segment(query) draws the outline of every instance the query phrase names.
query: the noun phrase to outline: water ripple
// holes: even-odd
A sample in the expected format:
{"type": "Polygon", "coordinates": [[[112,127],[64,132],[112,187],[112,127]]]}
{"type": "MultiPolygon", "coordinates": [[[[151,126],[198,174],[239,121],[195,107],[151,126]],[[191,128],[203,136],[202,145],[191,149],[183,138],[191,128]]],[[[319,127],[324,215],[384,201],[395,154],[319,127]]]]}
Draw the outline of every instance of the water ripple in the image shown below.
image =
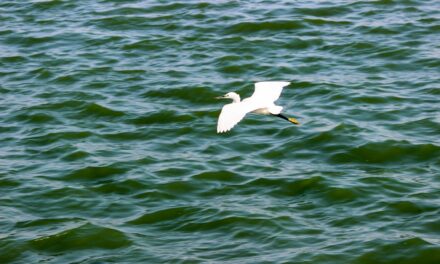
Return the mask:
{"type": "Polygon", "coordinates": [[[204,263],[439,263],[439,190],[440,176],[439,59],[439,0],[326,1],[175,1],[143,0],[126,2],[109,0],[73,1],[6,1],[0,1],[0,191],[0,229],[0,263],[204,263]],[[296,126],[278,118],[249,114],[229,134],[216,134],[216,122],[223,102],[213,98],[234,90],[244,98],[252,94],[254,81],[286,80],[291,82],[278,101],[286,115],[296,117],[302,125],[296,126]]]}

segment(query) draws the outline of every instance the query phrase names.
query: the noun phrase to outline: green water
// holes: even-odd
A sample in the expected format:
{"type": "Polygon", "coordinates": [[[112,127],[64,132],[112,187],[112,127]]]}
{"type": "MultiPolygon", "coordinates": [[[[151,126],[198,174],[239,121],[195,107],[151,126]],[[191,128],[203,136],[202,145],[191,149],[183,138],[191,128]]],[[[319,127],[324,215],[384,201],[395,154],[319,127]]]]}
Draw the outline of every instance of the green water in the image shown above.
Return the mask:
{"type": "Polygon", "coordinates": [[[363,263],[440,263],[440,2],[432,0],[330,1],[227,1],[163,1],[159,0],[119,1],[113,0],[49,1],[1,0],[0,9],[0,263],[363,263]],[[245,97],[252,95],[254,81],[286,80],[291,82],[277,103],[284,106],[285,114],[299,119],[301,127],[270,116],[249,115],[229,133],[216,135],[216,121],[223,103],[212,98],[233,90],[245,97]]]}

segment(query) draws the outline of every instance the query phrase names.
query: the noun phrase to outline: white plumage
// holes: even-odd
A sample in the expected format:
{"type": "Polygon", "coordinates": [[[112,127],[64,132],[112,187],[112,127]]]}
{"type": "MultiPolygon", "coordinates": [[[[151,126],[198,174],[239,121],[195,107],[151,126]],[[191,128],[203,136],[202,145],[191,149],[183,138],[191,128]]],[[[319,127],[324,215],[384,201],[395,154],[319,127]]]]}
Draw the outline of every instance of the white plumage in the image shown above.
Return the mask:
{"type": "Polygon", "coordinates": [[[283,88],[291,83],[288,82],[278,81],[273,81],[269,82],[259,82],[255,83],[255,90],[251,97],[247,98],[240,102],[240,97],[236,92],[231,92],[219,98],[233,99],[233,103],[227,104],[223,107],[218,120],[217,129],[217,133],[222,133],[230,130],[239,122],[244,118],[247,113],[251,112],[261,114],[269,115],[269,114],[277,116],[287,120],[293,123],[298,124],[297,120],[293,118],[288,118],[280,114],[283,108],[274,104],[281,94],[283,88]]]}
{"type": "Polygon", "coordinates": [[[259,82],[255,83],[255,88],[254,92],[251,97],[250,97],[246,99],[259,100],[266,102],[270,102],[272,103],[274,102],[279,98],[284,87],[289,85],[290,83],[291,82],[274,81],[272,82],[259,82]]]}

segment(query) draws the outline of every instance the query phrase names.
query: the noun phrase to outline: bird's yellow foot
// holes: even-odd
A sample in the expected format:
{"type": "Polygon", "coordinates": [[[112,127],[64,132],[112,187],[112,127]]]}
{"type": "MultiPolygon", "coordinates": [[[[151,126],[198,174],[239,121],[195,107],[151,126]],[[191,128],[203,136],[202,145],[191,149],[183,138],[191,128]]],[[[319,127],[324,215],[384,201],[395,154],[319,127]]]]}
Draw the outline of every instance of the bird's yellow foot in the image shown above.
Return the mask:
{"type": "Polygon", "coordinates": [[[288,122],[289,121],[294,124],[299,125],[299,123],[297,119],[293,118],[288,118],[288,122]]]}

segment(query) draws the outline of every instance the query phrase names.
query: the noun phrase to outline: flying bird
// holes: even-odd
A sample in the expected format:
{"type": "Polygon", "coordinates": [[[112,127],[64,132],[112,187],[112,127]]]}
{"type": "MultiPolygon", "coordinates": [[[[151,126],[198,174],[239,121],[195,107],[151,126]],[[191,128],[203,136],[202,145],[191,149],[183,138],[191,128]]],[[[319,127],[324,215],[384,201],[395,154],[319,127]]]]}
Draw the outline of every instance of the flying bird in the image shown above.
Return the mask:
{"type": "Polygon", "coordinates": [[[283,88],[291,83],[290,82],[276,81],[268,81],[266,82],[259,82],[255,83],[255,90],[251,97],[246,98],[240,101],[240,95],[232,91],[224,95],[225,96],[215,97],[218,99],[231,99],[232,103],[224,105],[219,116],[217,127],[217,133],[222,133],[230,130],[239,122],[244,118],[247,113],[254,113],[266,115],[272,115],[286,120],[297,125],[300,123],[294,118],[289,118],[280,113],[284,107],[276,105],[274,102],[279,98],[283,88]]]}

